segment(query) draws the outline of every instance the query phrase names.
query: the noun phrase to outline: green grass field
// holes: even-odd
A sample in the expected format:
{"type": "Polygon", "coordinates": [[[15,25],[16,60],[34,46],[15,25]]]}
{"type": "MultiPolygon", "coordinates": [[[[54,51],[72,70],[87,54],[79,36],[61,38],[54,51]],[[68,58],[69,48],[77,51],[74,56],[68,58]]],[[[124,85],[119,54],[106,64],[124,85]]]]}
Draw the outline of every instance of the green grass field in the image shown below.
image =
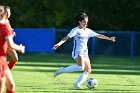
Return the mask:
{"type": "Polygon", "coordinates": [[[73,90],[72,87],[74,83],[79,76],[82,72],[66,73],[54,78],[53,74],[58,68],[62,66],[66,67],[70,65],[73,65],[75,62],[71,56],[69,55],[61,55],[63,54],[52,56],[48,54],[27,54],[19,57],[20,60],[16,65],[12,71],[13,76],[16,83],[16,93],[67,93],[140,93],[140,64],[139,57],[134,57],[136,58],[131,59],[128,57],[119,57],[101,56],[97,56],[93,59],[92,57],[91,60],[92,68],[92,72],[89,76],[89,77],[93,77],[97,79],[99,83],[99,85],[94,89],[89,89],[86,87],[86,83],[82,83],[83,90],[73,90]]]}

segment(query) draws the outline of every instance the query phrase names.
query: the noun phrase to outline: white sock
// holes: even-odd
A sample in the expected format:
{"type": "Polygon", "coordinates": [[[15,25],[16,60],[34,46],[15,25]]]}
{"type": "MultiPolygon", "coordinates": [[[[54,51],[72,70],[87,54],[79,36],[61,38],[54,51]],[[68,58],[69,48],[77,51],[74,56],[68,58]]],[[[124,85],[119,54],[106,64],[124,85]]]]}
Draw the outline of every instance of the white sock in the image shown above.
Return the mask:
{"type": "Polygon", "coordinates": [[[86,70],[85,72],[82,73],[78,79],[76,83],[79,87],[87,78],[89,74],[86,70]]]}
{"type": "Polygon", "coordinates": [[[64,72],[71,72],[78,71],[82,71],[82,69],[83,71],[82,66],[79,66],[76,64],[65,68],[64,72]]]}

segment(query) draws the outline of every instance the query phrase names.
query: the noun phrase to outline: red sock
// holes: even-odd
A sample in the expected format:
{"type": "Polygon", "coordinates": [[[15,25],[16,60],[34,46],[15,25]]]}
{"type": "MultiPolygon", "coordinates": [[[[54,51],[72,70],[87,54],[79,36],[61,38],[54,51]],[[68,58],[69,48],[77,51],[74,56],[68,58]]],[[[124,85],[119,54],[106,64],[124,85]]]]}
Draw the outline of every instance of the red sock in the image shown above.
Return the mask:
{"type": "Polygon", "coordinates": [[[16,61],[12,60],[11,60],[8,65],[9,69],[11,70],[14,66],[16,63],[16,61]]]}
{"type": "Polygon", "coordinates": [[[15,91],[6,90],[6,93],[15,93],[15,91]]]}

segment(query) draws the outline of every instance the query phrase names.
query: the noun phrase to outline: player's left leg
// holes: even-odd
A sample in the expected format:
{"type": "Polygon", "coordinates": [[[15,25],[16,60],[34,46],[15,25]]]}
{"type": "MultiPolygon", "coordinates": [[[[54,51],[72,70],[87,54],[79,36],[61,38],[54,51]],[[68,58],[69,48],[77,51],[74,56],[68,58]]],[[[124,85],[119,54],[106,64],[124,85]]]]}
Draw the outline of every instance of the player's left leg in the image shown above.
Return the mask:
{"type": "Polygon", "coordinates": [[[0,93],[3,93],[5,85],[5,77],[0,77],[0,93]]]}
{"type": "Polygon", "coordinates": [[[8,69],[6,71],[6,76],[5,74],[6,80],[6,93],[15,93],[15,85],[12,75],[11,71],[8,69]]]}
{"type": "Polygon", "coordinates": [[[8,64],[9,69],[12,69],[15,65],[18,60],[18,56],[15,50],[11,49],[8,50],[8,55],[12,57],[12,59],[8,64]]]}
{"type": "Polygon", "coordinates": [[[90,61],[88,57],[85,57],[84,61],[85,65],[85,70],[80,76],[76,82],[74,86],[81,86],[82,83],[86,80],[88,76],[91,72],[91,70],[90,61]]]}
{"type": "Polygon", "coordinates": [[[0,63],[0,93],[3,93],[5,85],[5,72],[4,65],[0,63]]]}
{"type": "Polygon", "coordinates": [[[88,71],[86,72],[91,73],[92,69],[91,71],[91,66],[89,57],[88,56],[85,60],[85,71],[88,71]]]}
{"type": "Polygon", "coordinates": [[[55,77],[63,73],[64,71],[64,67],[60,67],[54,74],[54,78],[55,77]]]}

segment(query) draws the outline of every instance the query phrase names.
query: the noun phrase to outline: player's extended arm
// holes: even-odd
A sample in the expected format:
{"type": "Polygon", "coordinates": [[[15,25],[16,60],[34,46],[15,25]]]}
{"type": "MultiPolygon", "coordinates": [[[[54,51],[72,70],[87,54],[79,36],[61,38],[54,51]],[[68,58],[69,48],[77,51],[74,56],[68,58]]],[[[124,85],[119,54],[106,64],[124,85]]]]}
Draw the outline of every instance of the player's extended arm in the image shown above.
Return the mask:
{"type": "Polygon", "coordinates": [[[5,38],[8,44],[9,48],[16,50],[22,53],[26,52],[25,51],[25,46],[15,44],[13,40],[13,39],[12,35],[10,35],[5,38]]]}
{"type": "Polygon", "coordinates": [[[95,36],[98,38],[108,40],[115,42],[116,41],[116,37],[112,36],[114,37],[108,37],[104,35],[100,34],[95,36]]]}
{"type": "Polygon", "coordinates": [[[58,43],[53,46],[54,51],[55,50],[59,47],[71,37],[67,36],[65,37],[58,43]]]}

